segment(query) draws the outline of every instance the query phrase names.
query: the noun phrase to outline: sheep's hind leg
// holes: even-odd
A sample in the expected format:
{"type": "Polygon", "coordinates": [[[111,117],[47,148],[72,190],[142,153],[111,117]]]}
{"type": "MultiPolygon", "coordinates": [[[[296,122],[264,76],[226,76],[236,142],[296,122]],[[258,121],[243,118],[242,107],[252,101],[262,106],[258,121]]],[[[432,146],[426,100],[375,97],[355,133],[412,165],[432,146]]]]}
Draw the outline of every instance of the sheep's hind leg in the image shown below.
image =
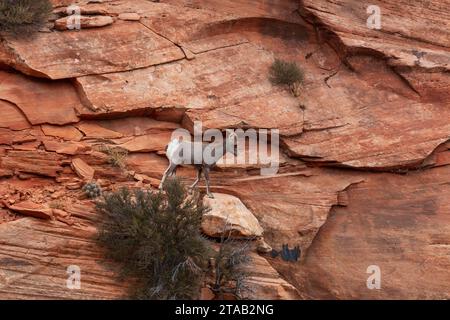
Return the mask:
{"type": "Polygon", "coordinates": [[[202,172],[202,168],[200,167],[201,168],[197,168],[197,177],[193,184],[189,187],[189,189],[192,193],[192,191],[198,184],[200,180],[202,172]]]}
{"type": "Polygon", "coordinates": [[[207,194],[209,198],[214,199],[214,195],[210,192],[210,185],[209,172],[209,168],[205,168],[204,173],[204,174],[206,185],[207,194]]]}

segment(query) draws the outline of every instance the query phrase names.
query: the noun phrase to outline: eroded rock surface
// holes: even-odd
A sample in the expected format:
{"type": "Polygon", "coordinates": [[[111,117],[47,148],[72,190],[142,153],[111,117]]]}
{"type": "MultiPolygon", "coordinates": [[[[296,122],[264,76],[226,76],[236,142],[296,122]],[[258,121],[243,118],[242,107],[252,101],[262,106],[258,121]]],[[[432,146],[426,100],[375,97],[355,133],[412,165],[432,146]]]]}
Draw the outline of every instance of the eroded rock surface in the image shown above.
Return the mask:
{"type": "MultiPolygon", "coordinates": [[[[94,238],[96,233],[88,219],[86,223],[80,222],[80,226],[69,226],[60,222],[47,222],[32,218],[25,218],[0,225],[0,241],[2,248],[0,255],[0,296],[4,299],[116,299],[122,297],[126,291],[126,286],[119,284],[110,263],[101,262],[102,252],[96,247],[94,238]],[[68,268],[73,265],[78,266],[81,273],[81,287],[78,291],[67,287],[68,268]]],[[[86,207],[76,207],[71,210],[75,215],[78,210],[83,214],[87,214],[86,207]]]]}
{"type": "Polygon", "coordinates": [[[450,189],[448,183],[449,167],[445,166],[422,172],[412,172],[406,175],[376,174],[367,175],[365,182],[348,188],[349,201],[348,206],[334,209],[314,241],[304,262],[294,269],[287,265],[277,268],[288,279],[300,286],[300,290],[312,298],[365,299],[443,299],[449,299],[447,287],[449,277],[448,270],[450,265],[449,252],[450,248],[449,241],[449,197],[450,189]],[[372,265],[379,266],[381,273],[381,290],[369,290],[366,284],[368,277],[374,272],[366,270],[372,265]]]}
{"type": "Polygon", "coordinates": [[[246,288],[241,296],[246,299],[273,300],[293,300],[300,299],[301,295],[296,288],[285,280],[281,278],[277,271],[269,264],[269,262],[262,257],[256,254],[251,254],[250,257],[251,261],[248,266],[248,271],[249,275],[245,283],[246,288]]]}
{"type": "Polygon", "coordinates": [[[42,206],[29,201],[25,201],[9,207],[10,210],[20,213],[24,215],[42,219],[51,219],[52,217],[52,212],[50,208],[46,208],[42,206]]]}

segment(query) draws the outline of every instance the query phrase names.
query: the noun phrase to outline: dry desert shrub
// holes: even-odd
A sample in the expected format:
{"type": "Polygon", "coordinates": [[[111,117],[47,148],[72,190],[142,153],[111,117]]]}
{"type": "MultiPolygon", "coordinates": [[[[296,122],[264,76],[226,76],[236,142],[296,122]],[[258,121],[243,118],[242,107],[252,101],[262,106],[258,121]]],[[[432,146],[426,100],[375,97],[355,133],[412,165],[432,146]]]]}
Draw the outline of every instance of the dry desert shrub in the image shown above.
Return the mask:
{"type": "Polygon", "coordinates": [[[113,147],[106,145],[100,145],[99,150],[107,155],[108,155],[108,161],[112,166],[124,169],[126,168],[126,160],[128,156],[128,152],[126,149],[119,147],[113,147]]]}
{"type": "Polygon", "coordinates": [[[195,197],[189,197],[185,189],[177,179],[169,179],[164,187],[164,192],[155,192],[144,190],[131,190],[124,188],[117,192],[104,195],[102,201],[98,202],[97,207],[102,215],[102,223],[98,239],[100,244],[105,250],[107,256],[121,264],[124,275],[138,280],[130,293],[132,298],[143,299],[195,299],[198,294],[209,254],[209,248],[206,240],[200,233],[201,218],[206,209],[198,203],[195,197]]]}
{"type": "Polygon", "coordinates": [[[52,11],[52,3],[48,0],[0,0],[0,32],[4,32],[19,37],[25,37],[37,31],[45,25],[52,11]]]}
{"type": "Polygon", "coordinates": [[[295,97],[299,96],[304,79],[304,73],[302,69],[294,62],[289,62],[278,59],[276,59],[272,65],[270,69],[270,81],[275,85],[287,86],[295,97]]]}

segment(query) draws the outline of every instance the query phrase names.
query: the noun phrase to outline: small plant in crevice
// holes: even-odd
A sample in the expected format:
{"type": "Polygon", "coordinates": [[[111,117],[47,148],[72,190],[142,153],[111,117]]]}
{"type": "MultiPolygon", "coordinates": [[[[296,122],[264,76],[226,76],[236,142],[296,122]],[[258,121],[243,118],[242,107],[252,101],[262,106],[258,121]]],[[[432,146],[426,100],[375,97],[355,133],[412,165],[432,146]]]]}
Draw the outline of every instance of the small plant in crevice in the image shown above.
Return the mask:
{"type": "Polygon", "coordinates": [[[125,169],[126,167],[126,160],[128,156],[128,150],[125,149],[120,147],[113,147],[106,145],[101,145],[99,150],[107,155],[108,155],[108,163],[115,167],[122,168],[120,169],[125,169]]]}
{"type": "Polygon", "coordinates": [[[302,69],[294,62],[288,62],[276,58],[270,68],[270,81],[275,85],[287,86],[291,92],[295,97],[299,96],[301,92],[301,88],[304,80],[304,73],[302,69]]]}
{"type": "Polygon", "coordinates": [[[206,271],[207,263],[211,250],[206,239],[200,234],[201,217],[207,210],[198,200],[198,194],[190,197],[182,184],[176,179],[170,179],[163,185],[163,192],[154,192],[147,190],[132,190],[125,188],[113,193],[105,194],[97,204],[97,208],[102,216],[98,241],[105,251],[107,257],[119,263],[123,271],[122,275],[136,280],[130,294],[131,298],[144,299],[194,299],[198,296],[200,287],[206,271]]]}
{"type": "Polygon", "coordinates": [[[60,209],[60,210],[64,209],[64,205],[62,201],[58,200],[54,200],[56,201],[51,201],[49,204],[49,208],[54,209],[60,209]]]}
{"type": "Polygon", "coordinates": [[[53,8],[51,2],[48,0],[0,0],[0,33],[4,32],[15,36],[26,37],[36,32],[46,24],[51,14],[53,8]]]}
{"type": "Polygon", "coordinates": [[[97,197],[101,196],[102,192],[101,188],[97,183],[93,182],[89,182],[83,186],[82,190],[86,195],[88,198],[93,199],[97,198],[97,197]]]}
{"type": "Polygon", "coordinates": [[[246,268],[251,259],[249,255],[251,240],[235,240],[231,238],[231,235],[224,232],[222,235],[219,249],[213,259],[213,266],[214,282],[211,290],[220,298],[225,294],[230,294],[239,299],[241,296],[242,289],[246,289],[245,281],[248,276],[246,268]]]}

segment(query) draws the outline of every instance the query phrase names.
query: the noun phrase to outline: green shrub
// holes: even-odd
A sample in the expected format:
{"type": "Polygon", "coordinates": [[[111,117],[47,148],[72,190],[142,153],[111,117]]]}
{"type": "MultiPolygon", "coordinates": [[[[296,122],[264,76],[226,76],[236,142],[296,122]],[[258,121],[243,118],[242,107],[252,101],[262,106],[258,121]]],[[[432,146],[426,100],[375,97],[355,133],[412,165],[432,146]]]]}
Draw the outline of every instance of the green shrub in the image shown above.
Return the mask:
{"type": "Polygon", "coordinates": [[[270,81],[275,85],[283,85],[288,86],[294,96],[298,96],[300,93],[300,88],[304,80],[304,74],[302,70],[298,66],[295,62],[289,62],[278,59],[276,59],[272,65],[270,69],[270,81]]]}
{"type": "Polygon", "coordinates": [[[52,11],[52,3],[48,0],[0,0],[0,32],[4,32],[16,35],[26,36],[38,30],[45,25],[52,11]]]}
{"type": "Polygon", "coordinates": [[[164,186],[164,192],[157,192],[123,189],[117,192],[104,195],[102,200],[97,204],[97,208],[103,216],[98,241],[105,250],[106,256],[122,264],[124,275],[137,280],[136,285],[131,294],[132,298],[145,299],[193,299],[197,297],[209,256],[210,249],[207,242],[200,233],[201,218],[207,209],[198,204],[198,195],[189,199],[186,189],[175,179],[169,179],[164,186]]]}

